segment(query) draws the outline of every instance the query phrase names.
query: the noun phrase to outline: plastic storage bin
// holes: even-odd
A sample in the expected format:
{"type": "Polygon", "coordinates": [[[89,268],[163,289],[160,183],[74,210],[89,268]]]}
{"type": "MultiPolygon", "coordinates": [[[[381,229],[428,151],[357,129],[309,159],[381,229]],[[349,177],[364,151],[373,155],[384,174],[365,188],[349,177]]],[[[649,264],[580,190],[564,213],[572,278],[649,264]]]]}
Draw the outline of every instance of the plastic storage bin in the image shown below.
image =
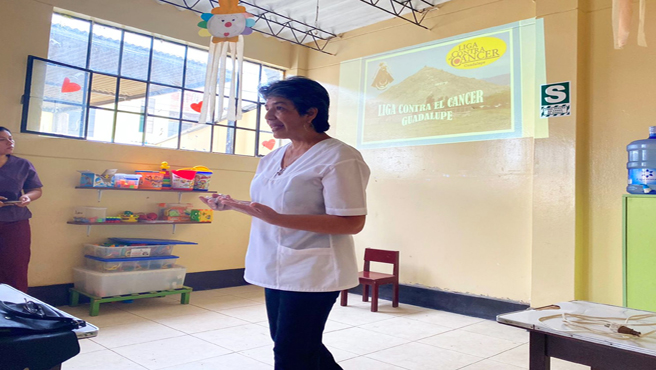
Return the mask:
{"type": "Polygon", "coordinates": [[[199,243],[178,240],[166,239],[140,238],[128,238],[116,237],[112,237],[108,239],[119,244],[130,246],[145,245],[196,245],[199,243]]]}
{"type": "Polygon", "coordinates": [[[100,223],[105,222],[106,216],[106,208],[90,207],[76,207],[74,211],[74,222],[95,223],[100,223]]]}
{"type": "Polygon", "coordinates": [[[177,190],[194,190],[194,182],[196,174],[196,171],[188,170],[172,170],[171,173],[171,188],[177,190]]]}
{"type": "Polygon", "coordinates": [[[107,272],[115,272],[138,271],[164,269],[172,268],[179,257],[175,256],[144,257],[140,258],[120,258],[106,259],[93,256],[85,255],[85,267],[94,271],[107,272]]]}
{"type": "Polygon", "coordinates": [[[114,177],[115,188],[135,189],[139,189],[139,183],[142,175],[134,174],[120,174],[116,173],[114,177]]]}
{"type": "Polygon", "coordinates": [[[186,273],[186,268],[181,266],[174,266],[173,268],[167,269],[151,270],[128,272],[105,273],[91,270],[84,268],[74,268],[74,287],[79,290],[88,294],[98,297],[103,297],[163,290],[180,289],[183,285],[186,273]]]}
{"type": "Polygon", "coordinates": [[[164,220],[178,222],[187,222],[191,220],[190,215],[193,205],[190,203],[158,203],[159,213],[158,220],[164,220]]]}
{"type": "Polygon", "coordinates": [[[125,245],[107,246],[92,244],[85,244],[84,251],[84,255],[108,259],[111,258],[134,258],[143,257],[166,256],[170,256],[173,249],[173,245],[149,245],[133,246],[125,245]]]}

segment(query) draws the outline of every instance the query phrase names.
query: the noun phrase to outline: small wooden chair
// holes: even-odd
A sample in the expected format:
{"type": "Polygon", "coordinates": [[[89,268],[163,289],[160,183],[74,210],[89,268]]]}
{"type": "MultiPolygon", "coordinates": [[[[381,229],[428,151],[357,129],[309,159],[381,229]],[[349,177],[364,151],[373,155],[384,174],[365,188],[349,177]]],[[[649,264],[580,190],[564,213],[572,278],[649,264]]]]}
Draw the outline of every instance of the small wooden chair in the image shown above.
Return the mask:
{"type": "MultiPolygon", "coordinates": [[[[398,307],[399,301],[399,251],[394,251],[366,248],[365,255],[364,271],[359,272],[359,281],[363,286],[363,302],[368,302],[368,288],[372,285],[372,297],[371,312],[377,312],[378,308],[378,294],[380,285],[393,284],[393,307],[398,307]],[[393,264],[393,274],[389,274],[379,273],[370,271],[370,262],[377,262],[393,264]]],[[[348,298],[348,291],[344,289],[341,293],[341,306],[346,306],[348,298]]]]}

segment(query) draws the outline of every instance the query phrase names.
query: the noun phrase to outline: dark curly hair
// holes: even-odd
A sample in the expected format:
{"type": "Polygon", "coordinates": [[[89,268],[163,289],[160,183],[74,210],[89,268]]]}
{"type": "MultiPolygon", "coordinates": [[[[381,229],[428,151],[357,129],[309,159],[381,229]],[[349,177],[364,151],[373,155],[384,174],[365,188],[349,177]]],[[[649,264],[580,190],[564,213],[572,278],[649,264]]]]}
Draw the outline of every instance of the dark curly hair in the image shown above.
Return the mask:
{"type": "Polygon", "coordinates": [[[264,99],[271,97],[280,97],[290,100],[299,114],[303,115],[308,113],[309,109],[314,108],[318,110],[316,117],[312,120],[312,126],[316,132],[321,133],[326,131],[331,127],[328,121],[330,100],[328,92],[322,85],[315,81],[305,77],[298,76],[294,76],[286,79],[277,81],[259,88],[259,92],[264,99]]]}

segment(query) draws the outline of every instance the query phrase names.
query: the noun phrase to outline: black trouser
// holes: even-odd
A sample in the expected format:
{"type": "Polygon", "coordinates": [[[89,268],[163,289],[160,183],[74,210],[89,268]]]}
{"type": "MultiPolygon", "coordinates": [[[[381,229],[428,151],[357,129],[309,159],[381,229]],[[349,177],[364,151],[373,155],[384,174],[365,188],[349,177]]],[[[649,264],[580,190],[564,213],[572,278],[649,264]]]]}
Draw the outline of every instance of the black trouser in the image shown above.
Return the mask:
{"type": "Polygon", "coordinates": [[[274,342],[275,370],[338,370],[342,369],[335,361],[332,355],[322,342],[322,334],[329,314],[340,292],[294,292],[269,289],[265,289],[266,304],[271,336],[274,342]]]}

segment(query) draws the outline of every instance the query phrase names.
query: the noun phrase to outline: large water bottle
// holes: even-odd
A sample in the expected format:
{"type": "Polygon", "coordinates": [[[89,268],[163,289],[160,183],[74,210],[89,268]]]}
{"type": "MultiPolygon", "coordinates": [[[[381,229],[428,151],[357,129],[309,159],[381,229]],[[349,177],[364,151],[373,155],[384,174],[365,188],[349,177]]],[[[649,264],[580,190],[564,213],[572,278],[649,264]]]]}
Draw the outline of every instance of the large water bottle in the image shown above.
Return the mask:
{"type": "Polygon", "coordinates": [[[633,141],[627,146],[628,156],[627,169],[628,167],[628,181],[627,192],[634,194],[647,194],[652,193],[656,194],[656,126],[649,127],[649,138],[647,139],[633,141]]]}

